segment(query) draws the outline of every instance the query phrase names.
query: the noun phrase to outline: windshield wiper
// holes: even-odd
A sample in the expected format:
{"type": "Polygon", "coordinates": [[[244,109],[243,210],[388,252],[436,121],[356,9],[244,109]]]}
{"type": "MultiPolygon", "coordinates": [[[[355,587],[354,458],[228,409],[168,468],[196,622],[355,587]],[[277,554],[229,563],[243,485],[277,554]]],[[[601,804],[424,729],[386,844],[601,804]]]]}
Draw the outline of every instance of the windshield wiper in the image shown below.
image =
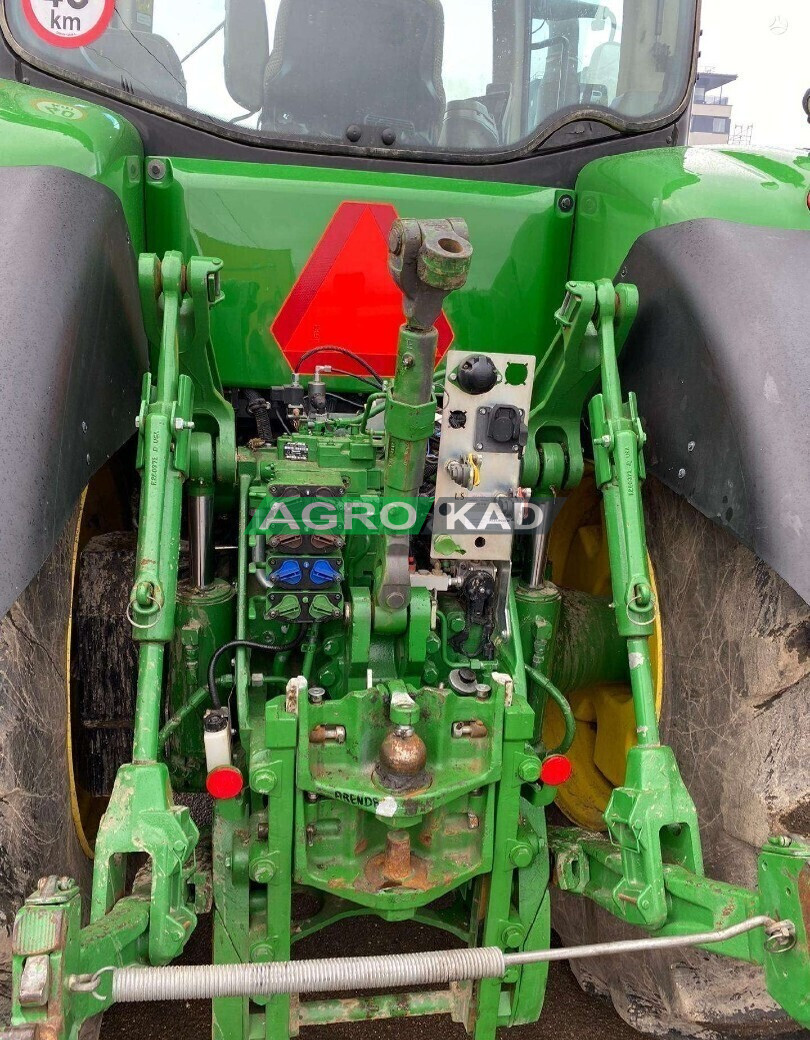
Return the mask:
{"type": "Polygon", "coordinates": [[[224,28],[226,22],[223,20],[191,49],[184,57],[180,59],[180,64],[183,64],[200,49],[224,28]]]}

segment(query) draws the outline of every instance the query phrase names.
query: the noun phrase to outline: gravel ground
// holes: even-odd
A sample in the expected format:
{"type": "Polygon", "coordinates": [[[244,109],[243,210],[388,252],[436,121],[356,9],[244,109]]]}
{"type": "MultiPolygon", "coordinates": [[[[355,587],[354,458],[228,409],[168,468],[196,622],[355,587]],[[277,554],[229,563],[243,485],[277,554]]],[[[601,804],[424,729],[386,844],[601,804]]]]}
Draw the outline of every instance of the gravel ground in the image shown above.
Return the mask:
{"type": "MultiPolygon", "coordinates": [[[[597,1037],[601,1040],[638,1040],[640,1035],[619,1018],[609,1003],[583,994],[566,964],[552,963],[543,1016],[537,1024],[500,1031],[500,1040],[538,1040],[553,1037],[557,1040],[583,1040],[588,1037],[597,1037]]],[[[210,1035],[210,1002],[183,1003],[159,1003],[113,1007],[104,1019],[100,1040],[206,1040],[210,1035]]],[[[303,958],[321,956],[345,956],[349,951],[358,955],[378,954],[393,949],[404,952],[435,947],[436,932],[414,925],[407,928],[408,945],[403,945],[403,930],[374,918],[350,919],[296,944],[296,956],[303,958]]],[[[301,1040],[437,1040],[465,1040],[464,1028],[445,1017],[424,1017],[308,1028],[301,1032],[301,1040]]],[[[208,963],[210,959],[210,930],[207,919],[203,919],[187,949],[184,963],[208,963]]]]}

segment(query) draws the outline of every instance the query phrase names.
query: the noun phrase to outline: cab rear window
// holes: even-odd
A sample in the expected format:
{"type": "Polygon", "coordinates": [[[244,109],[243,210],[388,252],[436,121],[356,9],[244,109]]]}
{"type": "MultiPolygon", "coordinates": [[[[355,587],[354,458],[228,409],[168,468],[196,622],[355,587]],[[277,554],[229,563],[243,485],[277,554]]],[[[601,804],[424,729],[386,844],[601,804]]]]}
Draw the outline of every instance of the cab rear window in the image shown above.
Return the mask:
{"type": "Polygon", "coordinates": [[[531,146],[546,130],[585,116],[638,131],[677,111],[689,89],[696,0],[614,0],[609,5],[573,0],[4,0],[5,26],[21,53],[63,76],[153,106],[279,144],[462,155],[503,154],[531,146]]]}

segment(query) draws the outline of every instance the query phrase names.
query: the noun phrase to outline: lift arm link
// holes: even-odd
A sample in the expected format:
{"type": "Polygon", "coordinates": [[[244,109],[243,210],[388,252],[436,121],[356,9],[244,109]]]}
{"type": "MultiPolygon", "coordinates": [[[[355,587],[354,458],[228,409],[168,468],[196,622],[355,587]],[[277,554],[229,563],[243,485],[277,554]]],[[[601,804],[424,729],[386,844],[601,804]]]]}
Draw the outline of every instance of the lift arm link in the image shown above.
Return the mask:
{"type": "MultiPolygon", "coordinates": [[[[664,923],[653,932],[655,936],[676,936],[728,927],[763,914],[777,923],[764,934],[754,930],[729,937],[710,947],[715,953],[763,966],[769,993],[791,1017],[807,1028],[810,1024],[810,846],[786,837],[776,836],[763,847],[759,859],[757,892],[712,879],[673,863],[663,864],[663,878],[668,912],[664,923]]],[[[633,911],[634,906],[621,898],[627,880],[622,871],[622,855],[610,840],[573,828],[549,828],[549,844],[555,859],[554,881],[559,888],[590,898],[613,915],[630,923],[638,923],[633,911]]]]}

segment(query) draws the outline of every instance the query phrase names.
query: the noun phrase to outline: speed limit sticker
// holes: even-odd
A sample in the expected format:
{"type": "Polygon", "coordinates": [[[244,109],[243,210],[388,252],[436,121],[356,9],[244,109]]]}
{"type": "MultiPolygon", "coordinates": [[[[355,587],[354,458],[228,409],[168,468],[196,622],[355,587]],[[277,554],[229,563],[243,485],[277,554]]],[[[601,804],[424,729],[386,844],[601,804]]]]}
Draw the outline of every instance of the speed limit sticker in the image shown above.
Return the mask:
{"type": "Polygon", "coordinates": [[[86,45],[97,39],[107,28],[114,12],[115,0],[22,0],[23,9],[28,22],[39,37],[48,43],[57,47],[74,48],[86,45]]]}

